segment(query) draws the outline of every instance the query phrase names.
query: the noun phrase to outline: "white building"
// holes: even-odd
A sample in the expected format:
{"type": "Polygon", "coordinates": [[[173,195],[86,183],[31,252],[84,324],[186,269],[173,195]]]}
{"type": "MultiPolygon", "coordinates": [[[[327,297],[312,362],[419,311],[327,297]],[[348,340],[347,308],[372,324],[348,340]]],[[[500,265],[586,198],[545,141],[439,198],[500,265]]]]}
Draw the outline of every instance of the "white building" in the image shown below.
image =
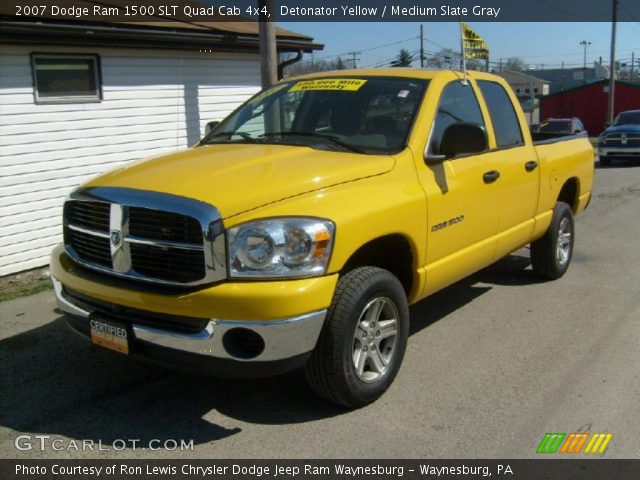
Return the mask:
{"type": "MultiPolygon", "coordinates": [[[[136,25],[47,21],[43,23],[3,20],[0,24],[0,276],[46,265],[51,249],[62,240],[61,218],[63,200],[73,187],[105,171],[135,160],[184,148],[198,141],[207,122],[221,119],[260,88],[260,64],[257,23],[242,22],[194,24],[158,23],[136,25]]],[[[280,52],[307,52],[321,48],[310,37],[278,29],[278,48],[280,52]]]]}
{"type": "Polygon", "coordinates": [[[508,71],[503,71],[495,73],[507,81],[514,91],[516,95],[521,101],[525,101],[529,99],[547,95],[549,94],[549,81],[536,77],[527,73],[514,71],[508,71]]]}

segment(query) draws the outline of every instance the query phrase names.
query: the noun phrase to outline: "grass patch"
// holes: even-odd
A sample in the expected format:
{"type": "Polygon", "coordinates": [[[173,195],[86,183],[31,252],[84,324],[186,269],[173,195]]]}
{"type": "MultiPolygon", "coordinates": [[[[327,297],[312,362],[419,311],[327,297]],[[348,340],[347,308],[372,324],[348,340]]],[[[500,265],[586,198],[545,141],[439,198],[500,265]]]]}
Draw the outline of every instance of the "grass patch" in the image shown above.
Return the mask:
{"type": "Polygon", "coordinates": [[[35,284],[27,286],[21,285],[16,285],[15,288],[3,288],[0,292],[0,302],[2,302],[18,298],[35,294],[52,289],[52,285],[50,279],[44,279],[35,284]]]}

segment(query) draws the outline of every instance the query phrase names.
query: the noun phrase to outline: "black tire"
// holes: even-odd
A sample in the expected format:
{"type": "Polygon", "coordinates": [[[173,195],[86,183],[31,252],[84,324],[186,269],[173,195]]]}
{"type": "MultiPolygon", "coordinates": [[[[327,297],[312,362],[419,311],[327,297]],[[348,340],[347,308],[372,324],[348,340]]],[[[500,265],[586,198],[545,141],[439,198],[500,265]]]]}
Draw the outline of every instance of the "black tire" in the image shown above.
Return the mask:
{"type": "Polygon", "coordinates": [[[563,202],[558,202],[555,206],[551,223],[545,235],[531,244],[530,253],[532,267],[535,274],[542,278],[554,280],[559,278],[564,275],[568,268],[572,258],[575,233],[575,225],[572,211],[569,205],[563,202]],[[560,247],[559,242],[563,242],[560,247]],[[569,234],[568,238],[565,233],[569,234]]]}
{"type": "Polygon", "coordinates": [[[610,166],[611,164],[611,157],[601,156],[599,158],[599,162],[601,166],[610,166]]]}
{"type": "Polygon", "coordinates": [[[305,368],[306,377],[311,387],[318,395],[335,404],[352,408],[364,406],[378,399],[392,383],[401,365],[406,348],[409,326],[409,312],[406,294],[399,280],[386,270],[375,267],[360,267],[349,272],[339,280],[324,326],[315,349],[305,368]],[[391,316],[390,311],[397,315],[397,331],[393,341],[393,348],[390,347],[391,338],[385,339],[379,328],[387,328],[386,332],[391,333],[392,319],[386,319],[386,327],[375,326],[385,324],[384,316],[391,316]],[[363,315],[368,312],[371,317],[375,316],[375,307],[379,307],[381,320],[369,324],[368,331],[373,337],[367,336],[367,330],[361,327],[367,323],[363,315]],[[368,341],[369,351],[364,353],[363,368],[358,372],[354,364],[356,355],[360,357],[367,348],[368,341]],[[384,372],[374,371],[375,365],[385,365],[384,372]],[[373,361],[384,359],[386,354],[387,362],[381,364],[373,361]],[[376,336],[381,338],[376,345],[376,336]]]}

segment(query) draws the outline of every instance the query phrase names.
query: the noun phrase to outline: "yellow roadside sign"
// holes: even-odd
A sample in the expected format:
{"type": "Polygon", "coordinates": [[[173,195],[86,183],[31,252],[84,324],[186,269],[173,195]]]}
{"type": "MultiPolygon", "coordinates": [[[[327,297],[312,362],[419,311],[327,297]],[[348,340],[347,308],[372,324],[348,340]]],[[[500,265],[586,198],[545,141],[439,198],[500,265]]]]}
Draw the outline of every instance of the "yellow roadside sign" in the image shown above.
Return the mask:
{"type": "Polygon", "coordinates": [[[363,79],[340,78],[335,78],[331,79],[319,79],[315,80],[301,81],[292,87],[289,91],[293,92],[298,91],[326,90],[355,91],[359,90],[368,80],[363,79]]]}

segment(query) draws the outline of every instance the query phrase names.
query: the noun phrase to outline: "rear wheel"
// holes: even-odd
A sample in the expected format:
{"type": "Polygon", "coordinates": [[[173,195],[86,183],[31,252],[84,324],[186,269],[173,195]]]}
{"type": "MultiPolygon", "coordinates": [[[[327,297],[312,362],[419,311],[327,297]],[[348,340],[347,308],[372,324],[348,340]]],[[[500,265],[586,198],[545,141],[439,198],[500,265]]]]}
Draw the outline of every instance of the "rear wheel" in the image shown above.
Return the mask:
{"type": "Polygon", "coordinates": [[[574,222],[572,210],[569,205],[563,202],[558,202],[554,209],[551,225],[543,237],[533,242],[532,242],[530,251],[532,268],[535,274],[546,279],[556,279],[561,277],[567,270],[572,258],[574,239],[574,222]]]}
{"type": "Polygon", "coordinates": [[[409,322],[408,304],[404,290],[398,279],[388,271],[375,267],[362,267],[349,272],[340,279],[318,343],[305,369],[306,376],[312,389],[322,397],[334,403],[349,407],[360,407],[372,402],[381,396],[393,382],[402,362],[407,342],[409,322]]]}

